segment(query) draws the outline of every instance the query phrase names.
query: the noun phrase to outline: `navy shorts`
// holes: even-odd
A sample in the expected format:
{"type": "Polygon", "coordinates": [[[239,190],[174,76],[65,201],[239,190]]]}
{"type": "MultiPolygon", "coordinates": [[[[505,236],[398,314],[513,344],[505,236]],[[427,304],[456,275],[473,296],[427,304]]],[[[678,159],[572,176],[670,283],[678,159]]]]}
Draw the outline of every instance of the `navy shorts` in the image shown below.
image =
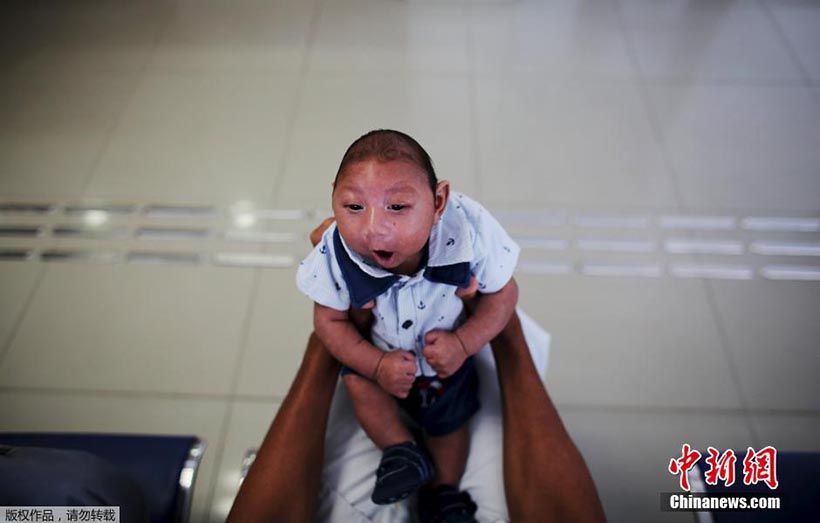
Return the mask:
{"type": "MultiPolygon", "coordinates": [[[[443,436],[453,432],[466,423],[480,408],[478,393],[478,378],[473,358],[469,357],[455,374],[447,378],[429,377],[420,376],[416,378],[407,398],[397,398],[400,408],[421,428],[432,437],[443,436]]],[[[343,366],[339,375],[358,374],[355,370],[343,366]]]]}

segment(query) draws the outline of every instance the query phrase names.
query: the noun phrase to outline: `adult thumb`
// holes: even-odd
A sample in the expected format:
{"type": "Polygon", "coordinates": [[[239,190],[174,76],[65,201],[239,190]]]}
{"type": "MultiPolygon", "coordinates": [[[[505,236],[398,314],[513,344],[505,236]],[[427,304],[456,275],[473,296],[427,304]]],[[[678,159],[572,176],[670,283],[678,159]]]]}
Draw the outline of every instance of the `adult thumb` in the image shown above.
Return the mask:
{"type": "Polygon", "coordinates": [[[469,283],[467,287],[463,288],[458,288],[456,291],[456,295],[461,298],[469,298],[473,296],[477,292],[478,288],[478,283],[476,277],[471,275],[469,283]]]}

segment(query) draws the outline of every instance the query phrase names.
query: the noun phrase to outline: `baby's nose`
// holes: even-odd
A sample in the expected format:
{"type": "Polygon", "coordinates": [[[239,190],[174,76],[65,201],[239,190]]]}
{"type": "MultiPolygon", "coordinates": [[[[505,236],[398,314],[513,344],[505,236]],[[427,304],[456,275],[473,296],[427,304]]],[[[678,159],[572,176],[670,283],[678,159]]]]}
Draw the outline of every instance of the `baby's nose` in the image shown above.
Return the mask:
{"type": "Polygon", "coordinates": [[[388,222],[384,218],[380,209],[375,208],[371,208],[368,214],[367,227],[366,233],[369,238],[376,238],[384,236],[388,233],[389,226],[388,222]]]}

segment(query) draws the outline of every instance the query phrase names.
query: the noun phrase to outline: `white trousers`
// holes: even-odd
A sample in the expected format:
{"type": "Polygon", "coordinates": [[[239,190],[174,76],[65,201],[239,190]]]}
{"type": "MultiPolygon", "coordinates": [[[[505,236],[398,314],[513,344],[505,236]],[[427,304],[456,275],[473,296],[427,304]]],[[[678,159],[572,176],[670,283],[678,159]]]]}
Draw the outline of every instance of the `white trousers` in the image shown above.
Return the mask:
{"type": "MultiPolygon", "coordinates": [[[[366,435],[356,419],[350,399],[343,384],[339,380],[331,408],[327,431],[321,497],[317,520],[324,523],[405,523],[411,521],[414,513],[411,498],[395,504],[382,506],[375,505],[370,499],[375,483],[375,473],[381,458],[381,452],[366,435]]],[[[479,507],[476,516],[480,523],[508,521],[503,482],[503,442],[500,392],[491,350],[488,344],[476,356],[476,367],[480,381],[479,390],[481,408],[470,422],[471,443],[469,455],[460,488],[468,492],[479,507]]],[[[549,355],[550,335],[521,310],[517,310],[528,345],[539,376],[545,377],[549,355]]]]}

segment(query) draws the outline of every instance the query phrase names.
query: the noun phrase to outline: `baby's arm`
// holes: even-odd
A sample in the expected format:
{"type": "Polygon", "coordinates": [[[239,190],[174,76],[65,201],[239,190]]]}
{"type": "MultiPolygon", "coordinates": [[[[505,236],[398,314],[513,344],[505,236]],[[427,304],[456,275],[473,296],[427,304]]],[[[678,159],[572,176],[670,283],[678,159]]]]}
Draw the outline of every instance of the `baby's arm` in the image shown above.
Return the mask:
{"type": "Polygon", "coordinates": [[[315,303],[314,308],[314,328],[317,335],[333,356],[343,364],[351,368],[363,376],[376,382],[389,393],[401,398],[407,397],[415,377],[416,368],[415,359],[411,353],[404,351],[386,352],[382,351],[363,338],[351,320],[348,311],[340,311],[315,303]]]}
{"type": "MultiPolygon", "coordinates": [[[[428,332],[425,339],[424,357],[440,377],[447,378],[456,372],[467,358],[475,354],[502,331],[513,315],[518,297],[518,286],[512,277],[506,285],[494,293],[480,294],[472,314],[468,320],[453,332],[438,330],[428,332]]],[[[471,289],[476,289],[471,281],[471,289]]]]}

